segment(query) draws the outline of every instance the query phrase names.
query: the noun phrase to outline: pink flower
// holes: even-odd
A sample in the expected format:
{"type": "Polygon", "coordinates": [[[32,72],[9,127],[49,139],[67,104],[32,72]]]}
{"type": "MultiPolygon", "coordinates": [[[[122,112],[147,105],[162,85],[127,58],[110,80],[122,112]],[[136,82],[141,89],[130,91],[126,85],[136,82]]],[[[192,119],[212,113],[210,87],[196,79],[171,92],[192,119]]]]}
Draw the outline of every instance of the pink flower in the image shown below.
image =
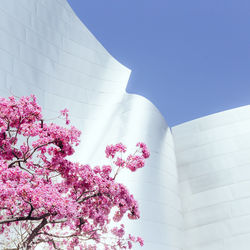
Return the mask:
{"type": "Polygon", "coordinates": [[[115,165],[119,167],[124,167],[125,163],[126,163],[122,158],[118,157],[117,158],[115,162],[115,165]]]}
{"type": "Polygon", "coordinates": [[[135,156],[133,155],[129,155],[127,159],[127,163],[126,167],[132,171],[133,172],[137,170],[139,168],[140,168],[144,167],[145,163],[144,157],[136,155],[135,156]]]}
{"type": "Polygon", "coordinates": [[[124,236],[125,232],[123,227],[119,228],[118,227],[114,227],[111,231],[112,233],[120,238],[122,238],[124,236]]]}
{"type": "Polygon", "coordinates": [[[67,126],[70,122],[69,117],[69,110],[65,108],[65,109],[60,111],[62,116],[65,117],[67,126]]]}
{"type": "MultiPolygon", "coordinates": [[[[127,149],[122,143],[108,146],[105,151],[106,155],[111,161],[111,165],[97,166],[92,168],[88,165],[72,162],[69,158],[75,151],[74,147],[79,145],[81,132],[74,127],[63,127],[53,123],[49,123],[42,119],[41,107],[37,104],[35,96],[16,98],[0,98],[0,167],[0,234],[6,234],[6,240],[11,241],[10,229],[14,223],[24,229],[29,235],[31,225],[35,229],[37,221],[46,223],[36,234],[28,247],[35,247],[38,241],[44,241],[48,249],[61,248],[72,249],[76,248],[83,249],[97,249],[104,239],[104,235],[112,232],[115,238],[112,242],[110,247],[106,244],[106,249],[127,248],[132,249],[132,242],[137,242],[143,246],[143,240],[139,237],[130,236],[128,241],[124,225],[110,229],[109,225],[111,221],[111,211],[116,211],[113,217],[113,222],[118,222],[126,215],[131,219],[139,219],[140,215],[138,204],[125,186],[116,182],[115,177],[125,167],[133,171],[145,166],[145,159],[150,156],[145,143],[138,143],[139,150],[125,158],[123,156],[127,149]],[[90,244],[82,239],[92,239],[95,245],[90,244]],[[66,237],[69,233],[73,237],[66,237]],[[17,218],[26,218],[21,221],[17,218]],[[111,176],[113,170],[115,176],[111,176]]],[[[60,114],[66,119],[66,124],[69,124],[68,109],[63,109],[60,114]]],[[[21,247],[26,249],[27,245],[21,247]]]]}
{"type": "Polygon", "coordinates": [[[105,151],[106,155],[107,158],[112,157],[110,158],[114,158],[117,152],[124,153],[126,152],[126,146],[121,143],[117,143],[119,144],[107,146],[105,151]]]}
{"type": "Polygon", "coordinates": [[[144,242],[142,238],[141,237],[137,237],[137,240],[135,241],[139,242],[139,243],[142,247],[144,244],[144,242]]]}
{"type": "Polygon", "coordinates": [[[150,152],[149,152],[145,143],[139,142],[136,146],[140,148],[141,148],[143,156],[146,160],[147,157],[148,159],[150,155],[150,152]]]}

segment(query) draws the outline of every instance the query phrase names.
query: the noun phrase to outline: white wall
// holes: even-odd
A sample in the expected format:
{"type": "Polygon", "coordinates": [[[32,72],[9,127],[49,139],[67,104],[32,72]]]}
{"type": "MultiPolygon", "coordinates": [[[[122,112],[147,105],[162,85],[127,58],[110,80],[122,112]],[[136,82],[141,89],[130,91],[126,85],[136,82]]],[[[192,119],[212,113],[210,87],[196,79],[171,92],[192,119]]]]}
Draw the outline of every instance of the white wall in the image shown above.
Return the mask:
{"type": "Polygon", "coordinates": [[[178,169],[180,176],[180,187],[183,206],[185,235],[185,245],[184,250],[248,250],[250,243],[250,105],[239,108],[215,114],[179,125],[173,128],[173,133],[177,158],[178,169]]]}
{"type": "Polygon", "coordinates": [[[160,113],[149,101],[142,97],[127,94],[125,90],[130,74],[130,70],[123,66],[112,57],[79,20],[69,6],[66,0],[0,0],[0,96],[9,96],[13,94],[17,96],[27,95],[33,93],[37,95],[39,102],[43,107],[47,118],[55,117],[61,109],[68,107],[72,116],[72,123],[83,131],[82,143],[75,157],[79,162],[102,163],[105,145],[122,141],[131,147],[138,141],[143,141],[147,143],[151,152],[151,156],[147,165],[144,169],[123,179],[139,201],[142,216],[141,221],[133,221],[128,226],[131,231],[145,239],[145,250],[180,250],[182,242],[182,216],[178,185],[178,180],[173,142],[171,132],[160,113]]]}
{"type": "Polygon", "coordinates": [[[157,109],[147,100],[141,96],[127,94],[125,90],[131,72],[111,56],[78,19],[65,0],[1,0],[0,5],[0,92],[1,96],[36,94],[45,111],[47,118],[55,117],[61,109],[68,107],[72,115],[72,122],[83,132],[82,141],[75,159],[81,162],[97,164],[103,161],[105,144],[123,142],[131,147],[138,141],[145,141],[150,148],[151,156],[146,167],[132,175],[125,174],[123,179],[140,202],[142,221],[132,221],[128,226],[129,230],[145,238],[145,250],[249,250],[250,234],[250,107],[248,106],[216,114],[182,124],[173,128],[173,137],[165,121],[157,109]]]}

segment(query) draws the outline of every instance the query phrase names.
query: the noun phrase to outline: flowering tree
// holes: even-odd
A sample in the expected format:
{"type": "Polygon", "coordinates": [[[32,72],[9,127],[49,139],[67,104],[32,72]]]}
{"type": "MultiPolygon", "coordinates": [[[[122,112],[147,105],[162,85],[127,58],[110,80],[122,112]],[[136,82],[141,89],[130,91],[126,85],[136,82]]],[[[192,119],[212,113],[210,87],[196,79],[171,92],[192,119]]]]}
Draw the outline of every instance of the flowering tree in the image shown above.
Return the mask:
{"type": "Polygon", "coordinates": [[[34,249],[40,244],[50,249],[98,249],[102,246],[106,249],[132,248],[132,242],[137,242],[143,246],[142,238],[130,235],[126,236],[123,224],[110,228],[110,222],[119,222],[126,213],[129,219],[136,219],[140,217],[137,202],[124,185],[116,182],[117,175],[123,167],[134,171],[144,166],[145,159],[150,156],[145,143],[138,143],[136,152],[125,157],[126,147],[121,143],[106,147],[106,157],[110,159],[112,164],[105,166],[92,168],[88,165],[82,165],[71,161],[66,158],[74,153],[74,147],[79,144],[80,131],[73,126],[69,127],[68,110],[61,111],[61,116],[65,118],[66,126],[60,126],[53,123],[48,123],[43,120],[41,108],[37,103],[35,96],[19,98],[11,97],[7,99],[0,97],[0,236],[3,235],[8,246],[4,249],[34,249]],[[106,242],[104,235],[113,235],[106,242]]]}

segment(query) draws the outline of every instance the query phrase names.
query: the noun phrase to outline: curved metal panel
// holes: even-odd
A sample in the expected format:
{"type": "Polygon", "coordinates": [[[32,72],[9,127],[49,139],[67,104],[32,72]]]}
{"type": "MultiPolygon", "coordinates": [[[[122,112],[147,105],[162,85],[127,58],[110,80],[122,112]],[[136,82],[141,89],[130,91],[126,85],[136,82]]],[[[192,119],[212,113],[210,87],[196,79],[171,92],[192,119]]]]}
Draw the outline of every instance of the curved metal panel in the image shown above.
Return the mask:
{"type": "Polygon", "coordinates": [[[186,237],[184,250],[248,250],[250,242],[250,106],[245,106],[205,117],[179,125],[173,128],[173,133],[176,150],[178,168],[180,176],[180,187],[183,204],[184,225],[186,237]]]}
{"type": "Polygon", "coordinates": [[[115,60],[103,47],[79,20],[69,6],[66,0],[2,0],[0,4],[0,88],[1,96],[9,96],[13,94],[17,96],[27,95],[32,93],[38,96],[39,103],[43,106],[46,118],[55,117],[60,109],[68,107],[72,117],[72,123],[83,131],[82,142],[75,157],[79,161],[84,163],[88,162],[93,164],[102,163],[105,145],[122,141],[130,147],[134,146],[137,141],[143,141],[148,144],[151,154],[149,162],[144,169],[133,175],[125,175],[123,179],[139,201],[142,217],[141,221],[128,223],[128,228],[136,235],[140,235],[146,240],[144,249],[181,250],[182,219],[181,204],[178,187],[178,179],[174,148],[171,132],[160,113],[149,101],[142,97],[127,94],[125,90],[130,73],[128,69],[115,60]]]}

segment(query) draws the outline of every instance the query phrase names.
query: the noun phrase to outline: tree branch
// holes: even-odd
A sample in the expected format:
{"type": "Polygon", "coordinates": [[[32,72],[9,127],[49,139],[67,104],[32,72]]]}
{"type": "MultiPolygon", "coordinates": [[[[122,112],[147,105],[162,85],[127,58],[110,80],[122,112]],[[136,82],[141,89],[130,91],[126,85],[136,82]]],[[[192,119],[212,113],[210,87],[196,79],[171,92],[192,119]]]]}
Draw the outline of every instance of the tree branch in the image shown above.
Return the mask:
{"type": "Polygon", "coordinates": [[[24,243],[24,246],[28,249],[30,249],[30,246],[29,246],[32,241],[37,235],[40,230],[47,224],[47,219],[43,218],[42,222],[35,228],[24,243]]]}
{"type": "Polygon", "coordinates": [[[81,200],[77,202],[80,203],[81,203],[91,198],[96,197],[101,195],[102,194],[98,192],[98,193],[92,195],[84,198],[81,200]]]}
{"type": "Polygon", "coordinates": [[[10,223],[20,221],[34,221],[38,220],[37,221],[45,218],[49,216],[50,215],[52,214],[49,213],[47,213],[43,215],[38,217],[28,217],[30,216],[22,217],[14,218],[0,221],[0,224],[10,223]]]}

